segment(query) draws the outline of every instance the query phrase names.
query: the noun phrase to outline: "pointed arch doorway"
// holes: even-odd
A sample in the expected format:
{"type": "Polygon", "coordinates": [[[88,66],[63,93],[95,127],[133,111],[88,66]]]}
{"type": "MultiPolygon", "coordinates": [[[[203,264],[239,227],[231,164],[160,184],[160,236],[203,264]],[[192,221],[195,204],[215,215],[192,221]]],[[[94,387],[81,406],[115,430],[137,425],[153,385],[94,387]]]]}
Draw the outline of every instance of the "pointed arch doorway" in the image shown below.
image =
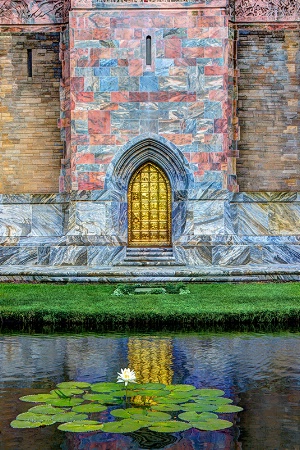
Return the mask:
{"type": "Polygon", "coordinates": [[[137,169],[133,174],[130,180],[128,188],[128,246],[133,247],[150,247],[171,246],[171,186],[168,178],[162,169],[152,162],[147,162],[137,169]]]}

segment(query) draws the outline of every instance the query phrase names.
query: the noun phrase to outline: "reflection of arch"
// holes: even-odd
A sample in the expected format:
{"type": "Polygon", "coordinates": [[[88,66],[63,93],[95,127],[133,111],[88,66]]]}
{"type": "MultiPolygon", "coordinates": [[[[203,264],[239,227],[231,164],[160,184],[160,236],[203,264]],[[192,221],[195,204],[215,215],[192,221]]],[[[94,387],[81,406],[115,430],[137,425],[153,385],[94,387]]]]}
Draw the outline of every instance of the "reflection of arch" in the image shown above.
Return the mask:
{"type": "Polygon", "coordinates": [[[147,162],[140,167],[132,176],[129,183],[128,192],[128,245],[137,246],[167,246],[171,245],[171,190],[170,183],[163,170],[151,162],[147,162]]]}
{"type": "Polygon", "coordinates": [[[188,163],[182,152],[178,150],[176,146],[162,137],[154,134],[149,134],[137,137],[129,142],[117,153],[109,167],[106,174],[105,185],[105,189],[111,189],[120,194],[127,192],[130,177],[140,166],[147,162],[152,162],[160,167],[166,174],[170,181],[173,192],[186,192],[191,186],[193,179],[188,163]]]}

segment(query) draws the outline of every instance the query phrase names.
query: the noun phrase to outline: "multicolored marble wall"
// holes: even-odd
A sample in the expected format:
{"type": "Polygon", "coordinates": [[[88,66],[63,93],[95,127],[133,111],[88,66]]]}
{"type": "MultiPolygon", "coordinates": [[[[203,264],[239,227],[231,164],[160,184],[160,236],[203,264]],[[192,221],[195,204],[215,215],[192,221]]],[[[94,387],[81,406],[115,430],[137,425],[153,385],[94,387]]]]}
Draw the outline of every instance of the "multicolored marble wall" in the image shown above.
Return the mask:
{"type": "Polygon", "coordinates": [[[231,143],[228,132],[228,122],[230,111],[227,89],[229,76],[233,77],[233,70],[228,64],[228,20],[225,9],[226,1],[214,0],[207,5],[196,3],[141,3],[137,4],[107,3],[87,3],[83,11],[81,2],[73,2],[69,20],[70,32],[71,151],[69,162],[70,172],[62,171],[65,178],[65,191],[70,185],[73,190],[104,189],[106,173],[118,151],[138,136],[145,136],[149,133],[176,145],[190,164],[196,182],[202,182],[212,176],[230,190],[237,190],[236,181],[231,176],[227,185],[227,160],[231,143]],[[152,65],[146,65],[146,36],[152,39],[152,65]]]}

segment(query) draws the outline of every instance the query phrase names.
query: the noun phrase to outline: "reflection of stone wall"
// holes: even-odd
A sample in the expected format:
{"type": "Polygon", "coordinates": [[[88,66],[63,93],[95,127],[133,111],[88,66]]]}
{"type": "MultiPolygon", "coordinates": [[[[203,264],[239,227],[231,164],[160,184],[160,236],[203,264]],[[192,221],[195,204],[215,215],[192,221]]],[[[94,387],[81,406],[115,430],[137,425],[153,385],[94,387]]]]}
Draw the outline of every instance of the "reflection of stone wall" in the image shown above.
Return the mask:
{"type": "MultiPolygon", "coordinates": [[[[229,194],[225,191],[202,191],[198,190],[193,199],[191,195],[187,201],[187,217],[183,232],[173,243],[177,261],[196,266],[232,266],[252,264],[300,264],[300,241],[299,234],[300,212],[300,198],[298,193],[267,193],[229,194]]],[[[77,195],[36,196],[32,195],[3,196],[0,205],[0,264],[5,265],[70,265],[105,266],[117,263],[124,258],[127,239],[126,233],[120,237],[114,223],[115,205],[109,200],[105,200],[105,194],[98,191],[88,191],[77,195]]],[[[174,222],[180,222],[180,216],[174,216],[174,222]]],[[[181,225],[177,223],[175,229],[181,225]]]]}

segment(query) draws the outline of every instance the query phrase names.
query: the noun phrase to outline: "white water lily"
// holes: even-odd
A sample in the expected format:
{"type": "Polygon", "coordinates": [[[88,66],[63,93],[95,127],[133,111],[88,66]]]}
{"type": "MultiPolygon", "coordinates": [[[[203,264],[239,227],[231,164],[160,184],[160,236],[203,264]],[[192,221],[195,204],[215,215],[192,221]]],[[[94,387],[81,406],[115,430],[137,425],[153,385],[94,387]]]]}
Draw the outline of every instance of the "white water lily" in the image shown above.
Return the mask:
{"type": "Polygon", "coordinates": [[[124,382],[125,384],[125,386],[126,388],[129,382],[134,383],[136,383],[136,376],[134,371],[129,369],[130,368],[124,368],[126,369],[121,369],[121,372],[119,373],[118,374],[117,382],[124,382]]]}

